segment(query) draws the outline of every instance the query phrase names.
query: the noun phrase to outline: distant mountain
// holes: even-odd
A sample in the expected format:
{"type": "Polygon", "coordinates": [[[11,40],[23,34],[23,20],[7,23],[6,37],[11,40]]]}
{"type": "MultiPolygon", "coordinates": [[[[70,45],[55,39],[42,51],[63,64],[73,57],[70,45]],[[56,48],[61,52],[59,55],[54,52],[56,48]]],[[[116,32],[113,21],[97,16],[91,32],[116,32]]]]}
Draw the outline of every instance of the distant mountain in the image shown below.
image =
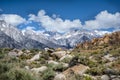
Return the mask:
{"type": "Polygon", "coordinates": [[[71,30],[71,31],[64,34],[57,33],[56,32],[54,36],[52,33],[52,35],[48,34],[49,35],[53,38],[56,43],[57,41],[57,44],[62,45],[63,45],[69,48],[72,47],[76,46],[78,43],[83,43],[81,42],[89,41],[94,38],[103,36],[105,33],[111,33],[107,31],[101,31],[93,30],[95,31],[81,30],[71,30]]]}
{"type": "Polygon", "coordinates": [[[10,37],[1,31],[0,32],[0,48],[6,48],[4,47],[9,48],[21,48],[23,46],[21,44],[10,37]]]}
{"type": "MultiPolygon", "coordinates": [[[[3,34],[7,37],[3,37],[2,35],[1,40],[5,39],[4,40],[4,41],[1,41],[1,45],[3,45],[5,40],[8,41],[7,44],[15,45],[13,46],[16,48],[28,48],[26,49],[33,48],[42,48],[42,49],[46,47],[56,48],[61,47],[71,48],[75,46],[79,43],[86,42],[84,41],[89,41],[94,38],[96,37],[100,37],[106,33],[110,33],[106,31],[101,31],[93,30],[95,31],[79,30],[72,30],[68,32],[64,33],[60,33],[56,31],[51,31],[37,32],[36,34],[36,31],[27,29],[23,30],[22,31],[11,25],[6,23],[5,21],[1,20],[0,21],[0,29],[1,35],[3,34]],[[7,38],[7,39],[4,38],[8,37],[7,38]],[[10,41],[10,43],[8,42],[10,41]]],[[[3,46],[0,46],[0,48],[1,47],[3,46]]],[[[8,47],[10,46],[5,46],[8,47]]]]}
{"type": "Polygon", "coordinates": [[[26,49],[35,48],[39,48],[44,49],[42,48],[49,47],[35,40],[33,40],[29,38],[28,37],[23,35],[22,32],[15,27],[10,25],[11,24],[8,24],[4,21],[1,20],[0,23],[0,39],[1,37],[0,42],[1,43],[0,47],[4,47],[17,48],[28,48],[26,49]]]}
{"type": "MultiPolygon", "coordinates": [[[[24,36],[30,39],[35,40],[41,43],[44,43],[42,44],[49,46],[47,47],[55,48],[60,47],[60,45],[55,43],[55,42],[49,39],[47,35],[46,37],[46,35],[41,33],[37,33],[33,30],[25,30],[21,32],[25,35],[24,36]]],[[[62,46],[61,45],[61,47],[62,47],[62,46]]]]}

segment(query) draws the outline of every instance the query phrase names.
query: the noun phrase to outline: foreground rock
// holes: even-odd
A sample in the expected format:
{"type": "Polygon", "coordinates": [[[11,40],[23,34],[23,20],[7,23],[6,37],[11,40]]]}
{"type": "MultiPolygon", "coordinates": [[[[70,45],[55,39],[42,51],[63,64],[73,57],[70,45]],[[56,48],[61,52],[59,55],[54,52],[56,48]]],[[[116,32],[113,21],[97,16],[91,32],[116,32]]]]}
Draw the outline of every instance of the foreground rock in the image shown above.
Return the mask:
{"type": "Polygon", "coordinates": [[[66,55],[66,51],[56,51],[58,52],[53,52],[52,55],[54,55],[60,59],[62,57],[66,55]]]}
{"type": "Polygon", "coordinates": [[[73,58],[74,57],[70,55],[66,55],[62,57],[61,57],[59,61],[63,61],[65,59],[69,59],[69,60],[73,58]]]}
{"type": "Polygon", "coordinates": [[[39,53],[35,55],[29,60],[27,61],[30,62],[35,61],[40,59],[41,54],[39,53]]]}
{"type": "Polygon", "coordinates": [[[55,80],[67,80],[64,74],[57,74],[54,79],[55,80]]]}
{"type": "Polygon", "coordinates": [[[58,65],[59,63],[55,61],[51,60],[47,62],[49,63],[47,64],[51,64],[58,65]]]}
{"type": "Polygon", "coordinates": [[[113,61],[117,58],[112,57],[112,55],[108,54],[103,57],[110,61],[113,61]]]}
{"type": "Polygon", "coordinates": [[[45,51],[49,53],[53,53],[54,51],[54,50],[49,48],[45,48],[45,51]]]}
{"type": "Polygon", "coordinates": [[[62,73],[65,75],[67,75],[72,73],[80,75],[83,75],[85,73],[88,68],[89,70],[89,67],[87,66],[85,66],[81,64],[80,65],[76,65],[70,68],[69,68],[62,73]]]}
{"type": "Polygon", "coordinates": [[[43,67],[35,68],[33,68],[30,70],[36,73],[42,72],[48,69],[46,66],[41,66],[43,67]]]}
{"type": "Polygon", "coordinates": [[[8,56],[13,57],[17,57],[21,55],[17,54],[17,52],[10,52],[9,51],[8,56]]]}
{"type": "Polygon", "coordinates": [[[107,75],[102,75],[101,78],[101,80],[110,80],[109,76],[107,75]]]}

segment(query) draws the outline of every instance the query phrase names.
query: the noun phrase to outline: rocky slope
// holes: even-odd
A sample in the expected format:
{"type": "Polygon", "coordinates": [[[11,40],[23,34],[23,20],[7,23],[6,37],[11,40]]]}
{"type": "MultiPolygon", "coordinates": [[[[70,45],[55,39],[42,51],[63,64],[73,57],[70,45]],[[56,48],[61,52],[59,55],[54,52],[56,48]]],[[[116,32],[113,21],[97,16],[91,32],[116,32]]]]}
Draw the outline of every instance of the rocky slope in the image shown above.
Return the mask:
{"type": "Polygon", "coordinates": [[[99,38],[95,38],[91,40],[93,41],[87,41],[81,44],[78,44],[77,48],[91,49],[94,49],[106,47],[113,47],[117,46],[115,47],[120,46],[120,31],[115,32],[110,34],[107,34],[103,37],[99,38]]]}

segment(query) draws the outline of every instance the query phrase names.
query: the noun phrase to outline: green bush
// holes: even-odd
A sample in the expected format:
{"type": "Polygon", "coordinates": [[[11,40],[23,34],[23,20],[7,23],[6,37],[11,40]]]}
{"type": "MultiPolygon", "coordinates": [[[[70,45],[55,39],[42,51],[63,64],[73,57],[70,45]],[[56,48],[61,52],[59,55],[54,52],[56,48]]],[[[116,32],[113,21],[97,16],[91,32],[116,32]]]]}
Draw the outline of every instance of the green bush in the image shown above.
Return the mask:
{"type": "Polygon", "coordinates": [[[96,67],[93,67],[87,70],[86,73],[92,75],[96,76],[94,75],[100,75],[104,74],[105,68],[106,67],[100,66],[96,67]]]}
{"type": "Polygon", "coordinates": [[[33,53],[37,53],[41,50],[37,49],[31,49],[30,52],[33,53]]]}
{"type": "Polygon", "coordinates": [[[11,70],[3,74],[2,75],[0,78],[0,80],[36,80],[31,74],[24,70],[20,69],[11,69],[11,70]]]}
{"type": "Polygon", "coordinates": [[[84,76],[84,80],[91,80],[93,79],[89,76],[84,76]]]}
{"type": "Polygon", "coordinates": [[[65,58],[62,60],[63,61],[61,62],[68,63],[72,60],[69,58],[65,58]]]}
{"type": "Polygon", "coordinates": [[[59,64],[54,66],[53,69],[54,71],[63,72],[66,68],[62,65],[64,64],[60,63],[59,64]]]}
{"type": "Polygon", "coordinates": [[[78,75],[80,74],[71,73],[69,74],[67,74],[66,77],[67,80],[83,80],[83,76],[78,75]]]}
{"type": "Polygon", "coordinates": [[[0,63],[0,75],[10,70],[11,66],[5,63],[0,63]]]}
{"type": "Polygon", "coordinates": [[[46,70],[42,73],[42,76],[43,80],[53,80],[54,76],[55,76],[55,72],[51,69],[50,68],[46,70]]]}

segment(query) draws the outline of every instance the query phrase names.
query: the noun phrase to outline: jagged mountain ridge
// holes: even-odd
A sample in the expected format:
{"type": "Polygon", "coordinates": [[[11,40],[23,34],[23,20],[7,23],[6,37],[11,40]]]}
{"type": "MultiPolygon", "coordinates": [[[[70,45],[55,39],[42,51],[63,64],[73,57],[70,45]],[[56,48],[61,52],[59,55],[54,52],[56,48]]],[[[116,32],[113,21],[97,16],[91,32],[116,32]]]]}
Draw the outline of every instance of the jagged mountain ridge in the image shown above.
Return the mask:
{"type": "Polygon", "coordinates": [[[53,41],[60,45],[63,45],[69,48],[70,47],[74,47],[79,43],[81,43],[85,41],[89,41],[93,39],[94,38],[100,37],[104,35],[106,33],[111,33],[107,31],[100,31],[96,30],[92,31],[84,30],[72,30],[64,34],[61,34],[57,32],[49,32],[51,31],[47,32],[43,32],[47,35],[49,35],[48,38],[50,35],[51,38],[49,40],[53,39],[51,40],[53,41]]]}
{"type": "Polygon", "coordinates": [[[81,43],[85,41],[89,41],[93,38],[95,37],[99,37],[105,33],[106,33],[108,32],[100,31],[95,31],[79,30],[73,30],[64,34],[62,34],[58,32],[46,31],[37,33],[33,30],[22,30],[22,31],[17,29],[17,28],[11,25],[6,23],[5,21],[1,20],[0,23],[0,32],[2,32],[7,36],[14,40],[13,42],[15,41],[19,43],[21,46],[21,48],[42,48],[49,47],[54,48],[63,47],[70,48],[75,46],[79,43],[81,43]]]}
{"type": "Polygon", "coordinates": [[[22,45],[10,37],[6,35],[6,34],[1,31],[0,32],[0,48],[5,48],[3,47],[10,48],[18,48],[22,47],[22,45]]]}
{"type": "Polygon", "coordinates": [[[49,47],[39,42],[26,37],[26,36],[23,35],[22,32],[15,27],[10,25],[11,24],[7,24],[5,21],[1,20],[0,23],[0,31],[1,35],[0,33],[1,38],[0,41],[1,41],[1,45],[5,45],[6,44],[6,46],[0,46],[1,48],[5,47],[14,48],[28,48],[26,49],[34,48],[38,48],[42,49],[46,47],[49,47]],[[20,45],[21,46],[17,47],[18,43],[20,45]],[[13,47],[8,46],[10,45],[13,47]],[[4,37],[3,35],[4,33],[4,37]],[[5,41],[6,43],[4,43],[5,41]]]}

